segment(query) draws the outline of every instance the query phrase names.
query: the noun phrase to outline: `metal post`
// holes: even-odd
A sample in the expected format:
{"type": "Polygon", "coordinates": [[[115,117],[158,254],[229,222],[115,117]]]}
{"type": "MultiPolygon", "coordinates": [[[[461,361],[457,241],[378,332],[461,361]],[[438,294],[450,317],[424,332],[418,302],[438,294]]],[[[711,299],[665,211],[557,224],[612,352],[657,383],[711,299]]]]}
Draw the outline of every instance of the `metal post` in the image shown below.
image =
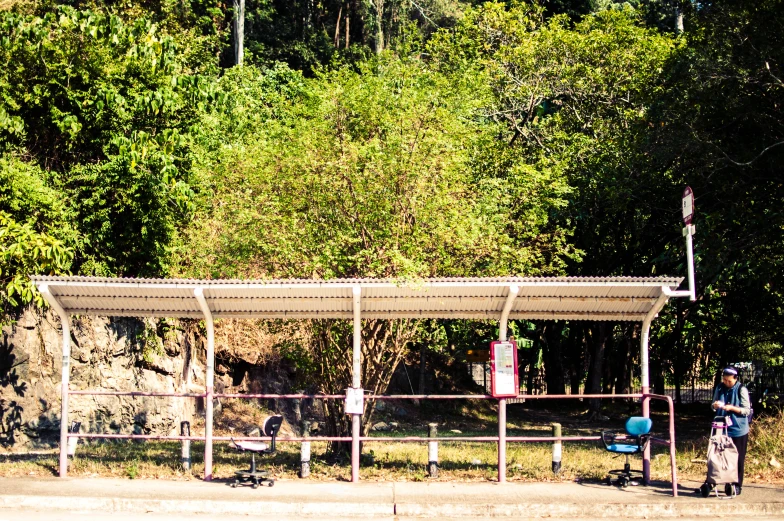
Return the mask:
{"type": "Polygon", "coordinates": [[[519,286],[510,286],[506,301],[499,321],[499,340],[503,342],[507,340],[507,329],[508,318],[515,299],[519,292],[519,286]]]}
{"type": "Polygon", "coordinates": [[[693,253],[693,244],[692,237],[696,232],[696,226],[689,224],[683,230],[683,234],[686,238],[687,267],[688,269],[689,295],[691,302],[696,300],[695,276],[693,253]]]}
{"type": "MultiPolygon", "coordinates": [[[[498,405],[498,483],[506,483],[506,408],[507,402],[505,398],[499,398],[498,405]]],[[[499,340],[504,343],[508,338],[507,334],[508,317],[512,308],[515,299],[519,292],[519,286],[510,286],[509,290],[499,322],[499,340]]]]}
{"type": "MultiPolygon", "coordinates": [[[[301,468],[299,476],[301,478],[307,478],[310,474],[311,443],[308,441],[303,441],[301,444],[301,468]]],[[[310,437],[310,422],[307,420],[302,420],[302,437],[310,437]]]]}
{"type": "Polygon", "coordinates": [[[204,461],[205,465],[204,474],[204,481],[212,481],[213,412],[214,380],[214,322],[213,317],[205,298],[203,288],[194,288],[194,294],[204,315],[206,324],[207,334],[206,372],[205,417],[205,450],[204,461]]]}
{"type": "MultiPolygon", "coordinates": [[[[554,474],[558,474],[561,470],[562,452],[562,444],[561,440],[557,440],[553,442],[552,455],[552,470],[554,474]]],[[[561,429],[561,425],[558,423],[552,423],[552,434],[554,438],[560,438],[562,433],[561,429]]]]}
{"type": "Polygon", "coordinates": [[[41,285],[38,289],[42,295],[49,304],[58,314],[61,320],[63,344],[62,349],[61,401],[60,442],[59,467],[59,477],[67,477],[67,451],[68,429],[68,405],[69,389],[70,367],[70,321],[69,317],[57,300],[51,293],[47,285],[41,285]]]}
{"type": "MultiPolygon", "coordinates": [[[[662,292],[643,321],[642,325],[640,351],[641,375],[641,393],[644,395],[650,394],[649,373],[649,335],[651,323],[665,304],[668,299],[669,288],[662,287],[662,292]]],[[[650,480],[650,443],[645,448],[643,455],[643,482],[647,485],[650,480]]],[[[642,400],[642,417],[650,418],[649,398],[644,396],[642,400]]]]}
{"type": "Polygon", "coordinates": [[[505,398],[500,398],[498,401],[498,434],[499,438],[498,445],[498,483],[506,483],[506,404],[507,402],[505,398]]]}
{"type": "MultiPolygon", "coordinates": [[[[430,441],[428,444],[428,470],[430,478],[436,478],[438,474],[438,441],[430,441]]],[[[429,430],[428,437],[431,438],[437,438],[437,423],[431,423],[427,425],[429,430]]]]}
{"type": "MultiPolygon", "coordinates": [[[[191,456],[190,452],[191,446],[191,440],[182,440],[181,455],[181,462],[182,466],[185,471],[189,471],[191,467],[191,456]]],[[[181,421],[181,436],[190,436],[190,423],[187,421],[181,421]]]]}
{"type": "MultiPolygon", "coordinates": [[[[641,391],[643,395],[650,394],[649,379],[648,354],[648,340],[650,328],[650,320],[646,319],[643,323],[641,335],[641,391]]],[[[650,443],[645,446],[643,457],[643,483],[647,485],[650,480],[650,443]]],[[[642,402],[642,416],[646,418],[650,418],[649,399],[644,396],[642,402]]]]}
{"type": "MultiPolygon", "coordinates": [[[[355,390],[361,388],[361,288],[359,285],[352,288],[353,298],[353,353],[352,376],[352,386],[355,390]]],[[[360,436],[361,418],[361,414],[354,414],[352,417],[352,482],[359,482],[360,436]]]]}
{"type": "MultiPolygon", "coordinates": [[[[68,438],[68,444],[67,442],[68,452],[68,456],[75,457],[75,451],[79,441],[79,437],[73,436],[68,438]]],[[[69,434],[79,434],[80,430],[81,422],[73,421],[70,426],[69,431],[68,429],[69,434]]]]}
{"type": "Polygon", "coordinates": [[[671,464],[671,476],[673,497],[678,497],[676,453],[675,430],[674,417],[675,417],[673,400],[669,397],[667,397],[669,417],[669,444],[671,464]]]}

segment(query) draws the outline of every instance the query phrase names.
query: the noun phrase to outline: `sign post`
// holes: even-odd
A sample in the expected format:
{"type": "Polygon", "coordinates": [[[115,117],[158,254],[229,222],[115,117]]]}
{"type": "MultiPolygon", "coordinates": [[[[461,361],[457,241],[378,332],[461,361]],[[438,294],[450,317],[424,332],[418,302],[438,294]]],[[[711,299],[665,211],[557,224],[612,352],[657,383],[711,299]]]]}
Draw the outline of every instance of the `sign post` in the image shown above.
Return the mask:
{"type": "Polygon", "coordinates": [[[491,366],[491,390],[493,397],[497,398],[516,397],[519,393],[518,359],[517,358],[517,343],[513,340],[509,341],[497,341],[491,342],[490,348],[491,366]]]}
{"type": "Polygon", "coordinates": [[[687,264],[690,298],[691,302],[696,300],[696,293],[694,277],[693,242],[692,238],[696,231],[696,226],[692,224],[695,212],[694,195],[691,188],[688,185],[684,190],[682,198],[682,209],[683,219],[685,226],[683,230],[683,234],[686,239],[687,264]]]}

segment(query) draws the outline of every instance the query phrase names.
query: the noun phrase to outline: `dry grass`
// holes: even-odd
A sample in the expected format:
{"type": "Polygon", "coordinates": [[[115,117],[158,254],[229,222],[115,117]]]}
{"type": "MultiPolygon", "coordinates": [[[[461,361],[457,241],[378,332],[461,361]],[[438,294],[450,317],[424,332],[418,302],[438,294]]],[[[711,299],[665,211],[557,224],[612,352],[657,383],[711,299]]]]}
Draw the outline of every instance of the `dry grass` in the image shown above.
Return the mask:
{"type": "MultiPolygon", "coordinates": [[[[69,469],[70,475],[80,477],[125,477],[133,479],[199,479],[203,474],[203,443],[192,443],[192,468],[186,472],[179,463],[181,445],[176,442],[148,442],[119,441],[80,445],[69,469]]],[[[547,444],[515,444],[508,444],[507,454],[508,480],[513,481],[544,481],[599,480],[604,478],[609,470],[622,467],[623,459],[614,457],[595,444],[577,443],[564,445],[562,471],[557,477],[551,473],[551,446],[547,444]]],[[[377,481],[427,481],[427,446],[423,443],[376,442],[366,444],[361,473],[362,480],[377,481]]],[[[492,481],[496,479],[497,451],[494,443],[445,442],[439,445],[439,481],[492,481]]],[[[56,475],[58,462],[56,452],[48,456],[31,457],[15,456],[0,457],[0,476],[56,475]]],[[[325,456],[326,443],[312,443],[311,480],[350,480],[350,464],[347,459],[337,460],[325,456]]],[[[295,479],[299,469],[299,443],[280,443],[278,452],[273,458],[261,459],[276,478],[295,479]]],[[[218,479],[229,479],[235,470],[246,467],[250,458],[231,449],[228,443],[216,443],[214,449],[214,476],[218,479]]],[[[682,478],[701,479],[704,475],[704,464],[693,464],[689,461],[699,455],[691,452],[678,454],[679,473],[682,478]]],[[[655,450],[652,466],[652,478],[668,480],[670,475],[668,454],[655,450]]]]}

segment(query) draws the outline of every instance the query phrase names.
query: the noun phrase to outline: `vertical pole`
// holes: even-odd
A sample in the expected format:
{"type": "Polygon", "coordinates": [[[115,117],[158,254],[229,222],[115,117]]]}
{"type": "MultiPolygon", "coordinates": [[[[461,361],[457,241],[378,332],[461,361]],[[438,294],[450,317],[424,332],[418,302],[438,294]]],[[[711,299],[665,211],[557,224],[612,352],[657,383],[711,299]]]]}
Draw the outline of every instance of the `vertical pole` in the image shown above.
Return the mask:
{"type": "Polygon", "coordinates": [[[234,0],[233,4],[234,10],[234,35],[235,65],[242,66],[244,55],[244,32],[245,10],[245,0],[234,0]]]}
{"type": "Polygon", "coordinates": [[[693,242],[692,237],[696,232],[696,227],[693,225],[688,225],[683,229],[683,233],[686,238],[686,243],[687,263],[690,298],[691,302],[696,300],[696,295],[693,252],[693,242]]]}
{"type": "MultiPolygon", "coordinates": [[[[360,306],[361,302],[361,287],[356,286],[352,288],[353,298],[353,353],[352,376],[352,387],[355,389],[361,389],[361,310],[360,306]]],[[[359,439],[360,435],[361,419],[361,414],[354,414],[352,417],[352,482],[355,483],[359,482],[359,469],[360,447],[359,439]]]]}
{"type": "Polygon", "coordinates": [[[70,330],[69,317],[66,315],[61,317],[63,341],[62,364],[61,389],[61,413],[59,473],[60,477],[67,477],[67,438],[69,398],[70,356],[70,330]]]}
{"type": "MultiPolygon", "coordinates": [[[[299,476],[301,478],[307,478],[310,474],[311,443],[308,441],[303,441],[301,444],[301,468],[299,476]]],[[[302,437],[310,437],[310,421],[302,419],[302,437]]]]}
{"type": "Polygon", "coordinates": [[[62,349],[61,402],[60,442],[59,465],[59,477],[67,477],[67,460],[68,418],[69,385],[70,371],[70,320],[68,315],[57,300],[51,293],[47,285],[41,285],[38,289],[45,299],[58,314],[61,320],[62,334],[63,342],[62,349]]]}
{"type": "Polygon", "coordinates": [[[501,397],[498,401],[498,434],[499,438],[498,445],[498,483],[506,483],[506,422],[506,399],[501,397]]]}
{"type": "MultiPolygon", "coordinates": [[[[649,336],[651,323],[668,300],[668,287],[662,287],[662,292],[644,319],[642,325],[642,329],[640,337],[641,390],[643,396],[642,403],[642,417],[650,418],[650,398],[644,396],[650,394],[649,371],[649,336]]],[[[650,442],[646,447],[643,454],[643,482],[647,485],[650,481],[650,442]]]]}
{"type": "MultiPolygon", "coordinates": [[[[650,393],[649,378],[648,342],[651,322],[651,318],[647,317],[642,324],[641,341],[641,394],[646,395],[650,393]]],[[[650,443],[648,443],[643,454],[643,483],[647,485],[650,480],[650,443]]],[[[646,418],[650,418],[649,398],[643,396],[642,403],[642,416],[646,418]]]]}
{"type": "MultiPolygon", "coordinates": [[[[68,456],[75,457],[75,451],[78,444],[79,438],[74,436],[68,437],[68,456]]],[[[69,430],[68,429],[69,434],[78,434],[80,431],[81,422],[75,421],[71,423],[69,430]]]]}
{"type": "MultiPolygon", "coordinates": [[[[553,442],[552,455],[552,470],[555,475],[559,474],[561,469],[562,453],[562,443],[559,439],[553,442]]],[[[561,438],[561,424],[557,423],[552,423],[552,434],[554,438],[561,438]]]]}
{"type": "Polygon", "coordinates": [[[204,480],[208,482],[212,480],[213,417],[214,381],[214,322],[213,317],[205,298],[203,288],[195,288],[194,294],[204,315],[206,324],[207,334],[206,372],[205,417],[205,431],[204,480]]]}
{"type": "MultiPolygon", "coordinates": [[[[191,467],[191,455],[190,451],[191,445],[191,440],[182,440],[181,455],[181,463],[184,470],[189,471],[191,467]]],[[[181,421],[181,436],[190,436],[190,425],[189,421],[181,421]]]]}
{"type": "MultiPolygon", "coordinates": [[[[506,483],[506,408],[507,402],[505,398],[499,398],[498,403],[498,483],[506,483]]],[[[515,299],[519,292],[519,286],[510,286],[506,301],[499,321],[499,340],[504,342],[508,339],[507,335],[508,331],[508,317],[515,299]]]]}
{"type": "MultiPolygon", "coordinates": [[[[438,474],[438,441],[430,441],[428,444],[428,470],[430,478],[436,478],[438,474]]],[[[427,425],[429,429],[428,438],[437,438],[437,423],[431,423],[427,425]]]]}
{"type": "Polygon", "coordinates": [[[672,399],[668,397],[669,427],[669,444],[671,464],[671,476],[673,497],[677,497],[678,495],[677,473],[676,456],[675,433],[674,414],[674,407],[672,399]]]}

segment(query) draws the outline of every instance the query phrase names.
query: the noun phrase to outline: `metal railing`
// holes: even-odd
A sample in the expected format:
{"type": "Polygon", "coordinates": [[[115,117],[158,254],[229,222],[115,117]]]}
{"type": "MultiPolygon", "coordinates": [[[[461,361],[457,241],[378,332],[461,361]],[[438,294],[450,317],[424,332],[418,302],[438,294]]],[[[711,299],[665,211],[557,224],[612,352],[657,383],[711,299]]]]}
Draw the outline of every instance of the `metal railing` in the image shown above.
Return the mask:
{"type": "MultiPolygon", "coordinates": [[[[499,400],[498,436],[466,436],[426,437],[412,436],[398,437],[382,436],[378,437],[360,436],[356,433],[351,436],[300,436],[278,437],[277,442],[412,442],[417,443],[440,442],[485,442],[498,444],[498,481],[502,483],[506,481],[506,443],[577,442],[602,440],[600,436],[506,436],[506,399],[500,400],[489,395],[367,395],[365,399],[380,400],[499,400]]],[[[629,394],[536,395],[519,395],[517,399],[536,400],[593,399],[641,399],[645,411],[648,400],[660,400],[668,402],[669,428],[668,439],[653,438],[654,443],[669,446],[673,496],[677,496],[677,471],[675,457],[674,407],[672,397],[652,394],[633,393],[629,394]]],[[[67,433],[68,438],[116,439],[205,441],[205,452],[209,451],[209,456],[205,453],[205,467],[211,460],[212,441],[227,441],[231,440],[256,441],[268,440],[270,437],[258,436],[231,437],[223,436],[207,436],[206,431],[204,436],[191,435],[187,436],[165,435],[81,433],[67,433]]],[[[68,395],[89,395],[155,397],[207,398],[207,393],[173,393],[128,391],[79,390],[68,391],[68,395]]],[[[215,393],[212,398],[267,399],[327,399],[344,400],[345,394],[249,394],[215,393]]],[[[650,446],[643,455],[644,482],[648,482],[650,478],[650,446]]],[[[358,475],[359,456],[352,453],[352,475],[358,475]]]]}

